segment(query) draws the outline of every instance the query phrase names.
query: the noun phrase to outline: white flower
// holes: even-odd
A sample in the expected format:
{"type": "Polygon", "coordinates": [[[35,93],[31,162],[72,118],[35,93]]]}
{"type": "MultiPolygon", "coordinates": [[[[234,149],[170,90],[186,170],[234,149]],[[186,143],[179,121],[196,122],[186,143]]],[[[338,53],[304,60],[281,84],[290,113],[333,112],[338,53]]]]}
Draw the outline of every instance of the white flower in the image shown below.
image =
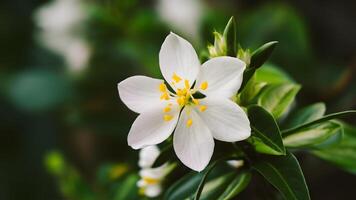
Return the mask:
{"type": "Polygon", "coordinates": [[[244,160],[231,160],[227,161],[228,165],[234,168],[239,168],[243,166],[244,164],[244,160]]]}
{"type": "Polygon", "coordinates": [[[139,154],[139,165],[142,169],[140,170],[139,174],[141,178],[137,183],[137,185],[140,189],[140,193],[146,196],[151,197],[156,197],[161,194],[162,189],[162,185],[161,184],[163,179],[167,173],[168,167],[167,163],[157,168],[151,168],[153,164],[159,155],[160,152],[157,146],[153,145],[154,146],[149,146],[142,149],[141,150],[139,154]]]}
{"type": "Polygon", "coordinates": [[[141,168],[150,168],[154,163],[158,156],[159,156],[160,152],[159,148],[155,145],[151,145],[153,146],[149,146],[142,149],[141,150],[139,154],[139,163],[138,163],[141,168]]]}
{"type": "Polygon", "coordinates": [[[241,84],[245,64],[237,58],[229,57],[217,57],[209,60],[201,66],[197,55],[190,43],[172,32],[166,38],[161,48],[159,55],[160,68],[163,76],[174,92],[170,91],[163,80],[151,78],[144,76],[133,76],[119,83],[118,88],[121,100],[132,110],[140,114],[136,119],[132,126],[128,136],[128,143],[132,148],[137,149],[160,143],[167,139],[174,130],[173,141],[174,149],[178,157],[185,165],[194,170],[199,171],[203,170],[210,161],[214,148],[214,138],[221,141],[232,142],[243,140],[249,137],[251,133],[249,121],[244,111],[230,99],[236,94],[241,84]],[[204,98],[198,99],[193,96],[198,92],[205,94],[204,98]]]}
{"type": "Polygon", "coordinates": [[[187,36],[191,39],[197,41],[199,34],[199,29],[203,16],[203,2],[200,0],[158,0],[157,5],[157,11],[161,19],[168,25],[175,30],[187,36]]]}
{"type": "Polygon", "coordinates": [[[83,24],[88,17],[88,15],[80,0],[55,0],[39,8],[34,15],[34,19],[37,25],[40,29],[37,39],[46,47],[58,54],[63,56],[70,70],[74,72],[78,72],[84,69],[88,63],[91,54],[91,50],[88,42],[83,37],[84,28],[83,24]]]}

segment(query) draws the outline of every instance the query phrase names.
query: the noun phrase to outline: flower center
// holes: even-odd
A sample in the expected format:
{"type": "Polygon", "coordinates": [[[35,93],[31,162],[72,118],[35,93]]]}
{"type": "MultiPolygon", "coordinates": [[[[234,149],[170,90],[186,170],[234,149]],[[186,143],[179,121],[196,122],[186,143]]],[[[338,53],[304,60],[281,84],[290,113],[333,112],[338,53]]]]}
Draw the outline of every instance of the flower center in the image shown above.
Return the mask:
{"type": "MultiPolygon", "coordinates": [[[[160,99],[163,101],[167,101],[173,98],[179,106],[181,109],[185,106],[190,105],[197,106],[199,111],[203,112],[207,109],[207,105],[201,105],[199,99],[194,98],[193,94],[194,95],[197,91],[197,89],[192,89],[188,79],[183,79],[175,73],[174,73],[172,77],[172,83],[171,81],[174,91],[175,89],[175,93],[170,92],[167,88],[166,84],[162,82],[159,86],[159,90],[161,93],[160,99]]],[[[172,103],[170,103],[174,101],[169,101],[167,105],[163,110],[164,115],[163,116],[163,120],[165,121],[169,121],[173,119],[173,115],[171,115],[172,108],[173,104],[172,103]]],[[[201,83],[200,88],[202,90],[206,90],[208,87],[208,83],[209,82],[205,81],[201,83]]],[[[186,123],[186,124],[189,128],[193,123],[192,119],[188,119],[186,123]]]]}

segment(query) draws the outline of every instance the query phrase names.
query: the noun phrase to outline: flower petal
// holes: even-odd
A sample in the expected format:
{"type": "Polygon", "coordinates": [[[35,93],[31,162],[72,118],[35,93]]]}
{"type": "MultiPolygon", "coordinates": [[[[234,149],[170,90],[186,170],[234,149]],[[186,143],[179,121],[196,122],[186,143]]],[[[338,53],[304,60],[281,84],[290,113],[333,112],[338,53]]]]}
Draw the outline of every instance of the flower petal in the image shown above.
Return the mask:
{"type": "MultiPolygon", "coordinates": [[[[194,49],[190,43],[184,39],[174,33],[170,33],[166,38],[161,47],[159,55],[159,59],[160,69],[163,76],[170,85],[174,88],[172,83],[174,74],[183,79],[189,80],[190,85],[192,85],[196,78],[199,71],[200,62],[196,53],[194,49]]],[[[180,85],[185,81],[180,81],[180,85]]]]}
{"type": "Polygon", "coordinates": [[[151,197],[152,198],[156,197],[160,195],[162,191],[162,189],[161,185],[157,184],[153,185],[150,185],[145,188],[145,192],[144,192],[147,197],[151,197]]]}
{"type": "Polygon", "coordinates": [[[221,97],[230,98],[235,94],[236,94],[241,85],[243,77],[243,72],[245,68],[245,63],[237,58],[229,57],[225,56],[223,57],[219,57],[213,58],[204,63],[202,66],[195,85],[195,88],[199,89],[203,94],[208,95],[212,95],[221,97]]]}
{"type": "Polygon", "coordinates": [[[133,76],[121,81],[118,85],[119,96],[128,108],[137,113],[141,113],[149,109],[162,103],[160,99],[161,94],[159,88],[160,84],[165,82],[163,80],[157,79],[152,78],[144,76],[133,76]]]}
{"type": "Polygon", "coordinates": [[[160,152],[159,148],[155,145],[151,145],[153,146],[148,146],[140,150],[139,155],[139,161],[138,163],[141,168],[148,168],[152,166],[157,158],[159,156],[160,152]]]}
{"type": "Polygon", "coordinates": [[[211,131],[214,138],[221,141],[232,142],[244,140],[248,138],[251,134],[250,123],[248,118],[246,114],[240,106],[228,99],[222,98],[208,98],[201,99],[200,102],[201,106],[205,106],[207,108],[203,111],[199,111],[199,115],[211,131]]]}
{"type": "Polygon", "coordinates": [[[173,140],[174,149],[176,153],[178,158],[182,161],[184,165],[196,171],[202,171],[208,164],[210,160],[213,153],[214,147],[214,141],[210,131],[203,121],[200,118],[196,111],[187,106],[186,106],[182,112],[175,131],[174,133],[173,140]]]}
{"type": "Polygon", "coordinates": [[[179,114],[179,110],[178,106],[172,105],[171,110],[165,113],[163,112],[164,108],[163,106],[158,106],[151,109],[142,113],[137,117],[132,126],[129,133],[128,138],[128,143],[131,147],[135,149],[139,149],[150,145],[154,145],[162,142],[170,136],[174,129],[177,123],[179,114]]]}

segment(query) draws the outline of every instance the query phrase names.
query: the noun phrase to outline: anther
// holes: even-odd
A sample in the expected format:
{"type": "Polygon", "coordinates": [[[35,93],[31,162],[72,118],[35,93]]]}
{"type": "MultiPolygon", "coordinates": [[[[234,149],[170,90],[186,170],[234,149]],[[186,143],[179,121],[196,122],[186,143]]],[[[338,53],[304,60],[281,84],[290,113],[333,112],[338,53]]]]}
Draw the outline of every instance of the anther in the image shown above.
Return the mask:
{"type": "Polygon", "coordinates": [[[193,123],[192,119],[188,119],[186,123],[186,124],[189,128],[192,124],[193,123]]]}
{"type": "Polygon", "coordinates": [[[175,72],[172,77],[173,80],[177,83],[181,81],[182,80],[175,72]]]}
{"type": "Polygon", "coordinates": [[[207,81],[203,81],[205,82],[201,83],[200,87],[202,90],[206,90],[208,87],[208,82],[207,81]]]}
{"type": "Polygon", "coordinates": [[[171,115],[164,115],[163,117],[164,121],[168,121],[172,120],[173,116],[171,115]]]}

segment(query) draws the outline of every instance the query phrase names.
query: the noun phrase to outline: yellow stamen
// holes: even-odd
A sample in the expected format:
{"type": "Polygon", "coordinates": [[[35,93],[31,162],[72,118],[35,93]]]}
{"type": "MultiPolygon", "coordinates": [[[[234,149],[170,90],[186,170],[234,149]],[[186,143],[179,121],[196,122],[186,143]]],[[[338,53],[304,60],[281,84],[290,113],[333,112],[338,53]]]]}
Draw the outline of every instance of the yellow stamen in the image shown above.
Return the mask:
{"type": "Polygon", "coordinates": [[[173,80],[177,83],[181,81],[182,80],[175,72],[172,77],[173,80]]]}
{"type": "Polygon", "coordinates": [[[148,184],[155,184],[159,182],[159,179],[152,178],[148,177],[143,177],[143,180],[148,184]]]}
{"type": "Polygon", "coordinates": [[[167,92],[166,92],[162,94],[160,98],[162,100],[169,100],[169,96],[167,92]]]}
{"type": "Polygon", "coordinates": [[[165,84],[163,83],[162,82],[159,86],[159,90],[163,93],[167,91],[167,88],[165,84]]]}
{"type": "Polygon", "coordinates": [[[190,88],[189,81],[187,80],[184,81],[185,85],[185,87],[188,91],[190,88]]]}
{"type": "Polygon", "coordinates": [[[171,111],[171,107],[168,107],[168,106],[164,108],[163,111],[164,112],[166,113],[171,111]]]}
{"type": "Polygon", "coordinates": [[[192,100],[194,104],[199,105],[199,101],[200,100],[196,99],[193,98],[192,100]]]}
{"type": "Polygon", "coordinates": [[[208,82],[207,81],[203,81],[205,82],[201,83],[200,87],[202,90],[206,90],[208,87],[208,82]]]}
{"type": "Polygon", "coordinates": [[[207,109],[207,106],[203,105],[202,104],[199,108],[200,111],[203,112],[207,109]]]}
{"type": "Polygon", "coordinates": [[[192,124],[193,123],[192,119],[188,119],[186,123],[186,124],[189,128],[192,124]]]}
{"type": "Polygon", "coordinates": [[[184,106],[186,101],[185,102],[185,98],[186,97],[182,96],[177,99],[177,103],[181,106],[184,106]]]}
{"type": "Polygon", "coordinates": [[[173,119],[173,116],[171,115],[164,115],[163,117],[164,121],[169,121],[173,119]]]}

